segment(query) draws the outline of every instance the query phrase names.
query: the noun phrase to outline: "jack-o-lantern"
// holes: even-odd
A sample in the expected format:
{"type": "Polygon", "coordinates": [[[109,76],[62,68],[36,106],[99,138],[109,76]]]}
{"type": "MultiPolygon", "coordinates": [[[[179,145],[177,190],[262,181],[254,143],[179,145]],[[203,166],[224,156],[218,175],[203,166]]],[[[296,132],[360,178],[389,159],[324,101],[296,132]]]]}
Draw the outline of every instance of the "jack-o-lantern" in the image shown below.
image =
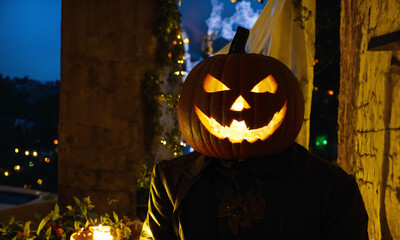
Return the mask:
{"type": "Polygon", "coordinates": [[[178,119],[182,134],[189,145],[202,154],[212,157],[227,159],[258,157],[276,153],[285,149],[295,140],[301,127],[304,114],[304,101],[301,89],[294,74],[281,62],[271,57],[259,54],[247,54],[244,50],[248,35],[248,30],[239,27],[231,46],[229,54],[217,55],[204,60],[194,67],[187,77],[180,94],[178,110],[178,119]]]}

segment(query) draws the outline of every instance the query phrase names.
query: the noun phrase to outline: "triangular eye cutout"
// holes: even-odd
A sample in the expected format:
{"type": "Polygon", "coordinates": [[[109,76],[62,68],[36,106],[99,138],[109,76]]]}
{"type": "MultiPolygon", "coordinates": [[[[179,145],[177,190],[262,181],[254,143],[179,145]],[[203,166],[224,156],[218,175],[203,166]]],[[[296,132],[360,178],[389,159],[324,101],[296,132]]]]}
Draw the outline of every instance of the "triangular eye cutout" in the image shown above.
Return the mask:
{"type": "Polygon", "coordinates": [[[278,85],[276,81],[271,74],[269,76],[260,81],[259,83],[255,85],[251,91],[251,92],[256,93],[263,93],[267,92],[275,94],[274,93],[277,91],[278,85]]]}
{"type": "Polygon", "coordinates": [[[229,88],[220,81],[214,77],[210,74],[209,75],[208,73],[203,82],[203,87],[206,93],[213,93],[222,91],[226,91],[230,90],[229,88]]]}

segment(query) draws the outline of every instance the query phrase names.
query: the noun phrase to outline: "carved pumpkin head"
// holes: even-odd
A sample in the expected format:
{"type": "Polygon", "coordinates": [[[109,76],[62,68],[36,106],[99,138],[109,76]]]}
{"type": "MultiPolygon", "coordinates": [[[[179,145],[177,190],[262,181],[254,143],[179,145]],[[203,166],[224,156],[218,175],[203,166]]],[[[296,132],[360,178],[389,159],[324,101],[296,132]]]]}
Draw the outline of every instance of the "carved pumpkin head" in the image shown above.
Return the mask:
{"type": "Polygon", "coordinates": [[[181,91],[178,109],[178,119],[182,134],[189,145],[202,154],[212,157],[227,159],[258,157],[279,152],[285,149],[295,140],[302,124],[304,113],[304,99],[296,78],[292,72],[282,63],[274,58],[258,54],[251,54],[243,53],[248,34],[248,30],[241,28],[237,33],[232,43],[230,53],[226,55],[217,55],[204,60],[194,67],[186,79],[181,91]],[[242,30],[247,31],[244,36],[237,34],[242,30]]]}

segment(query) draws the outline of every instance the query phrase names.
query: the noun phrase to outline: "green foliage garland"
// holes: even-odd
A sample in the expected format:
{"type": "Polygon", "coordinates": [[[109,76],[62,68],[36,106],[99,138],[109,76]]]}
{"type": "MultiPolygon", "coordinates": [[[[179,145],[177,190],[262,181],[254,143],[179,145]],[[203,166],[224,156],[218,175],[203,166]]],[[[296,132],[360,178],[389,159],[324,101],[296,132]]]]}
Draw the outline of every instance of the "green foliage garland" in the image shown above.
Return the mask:
{"type": "MultiPolygon", "coordinates": [[[[163,136],[159,142],[171,149],[175,155],[180,155],[183,149],[182,138],[179,129],[177,118],[177,105],[179,97],[179,92],[185,70],[183,65],[184,61],[184,46],[180,28],[179,27],[181,14],[179,11],[176,0],[157,0],[157,38],[158,68],[146,73],[144,77],[144,88],[146,109],[152,113],[150,117],[153,128],[153,135],[159,135],[163,136]],[[165,124],[160,124],[159,119],[162,114],[159,106],[164,103],[166,104],[165,114],[171,116],[173,122],[172,127],[166,127],[165,124]],[[159,78],[164,72],[169,72],[166,80],[166,84],[159,78]]],[[[151,146],[147,150],[151,151],[151,146]]]]}
{"type": "Polygon", "coordinates": [[[68,206],[65,212],[61,213],[58,205],[56,204],[53,210],[42,219],[34,221],[21,222],[12,217],[8,220],[0,223],[0,239],[5,240],[69,240],[72,233],[86,229],[90,226],[102,225],[111,227],[111,233],[115,239],[135,239],[139,235],[141,227],[141,223],[137,221],[132,221],[125,217],[120,219],[114,211],[112,217],[107,213],[99,217],[92,211],[94,207],[91,202],[90,197],[83,198],[82,200],[74,197],[75,205],[73,206],[68,206]]]}

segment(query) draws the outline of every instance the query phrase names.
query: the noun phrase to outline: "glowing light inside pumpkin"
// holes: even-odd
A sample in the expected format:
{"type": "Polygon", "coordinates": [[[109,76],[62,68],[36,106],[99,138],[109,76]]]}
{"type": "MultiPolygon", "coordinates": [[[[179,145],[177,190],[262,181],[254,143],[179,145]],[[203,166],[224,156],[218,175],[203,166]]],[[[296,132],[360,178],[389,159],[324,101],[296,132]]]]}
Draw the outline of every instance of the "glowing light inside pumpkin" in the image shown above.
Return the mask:
{"type": "Polygon", "coordinates": [[[205,91],[205,92],[210,93],[218,92],[222,91],[226,91],[230,90],[229,88],[217,79],[211,75],[209,74],[208,73],[203,82],[203,87],[205,91]]]}
{"type": "Polygon", "coordinates": [[[112,240],[113,238],[113,236],[111,234],[111,227],[109,226],[104,226],[100,225],[95,227],[90,227],[90,228],[93,232],[93,239],[96,240],[112,240]]]}
{"type": "Polygon", "coordinates": [[[251,107],[244,98],[240,95],[235,101],[232,105],[230,109],[230,110],[234,111],[238,111],[239,112],[243,110],[244,109],[250,109],[251,107]]]}
{"type": "Polygon", "coordinates": [[[223,126],[219,123],[212,117],[207,116],[194,104],[195,111],[199,119],[203,125],[210,133],[218,138],[223,139],[228,138],[230,142],[235,143],[240,143],[245,140],[252,143],[258,140],[264,140],[268,138],[279,128],[283,121],[286,114],[287,107],[287,103],[286,101],[282,108],[277,112],[276,112],[271,120],[266,126],[254,129],[249,129],[246,124],[244,120],[242,121],[233,120],[230,126],[223,126]]]}
{"type": "Polygon", "coordinates": [[[271,74],[269,76],[260,81],[259,83],[255,85],[251,91],[251,92],[258,93],[262,93],[269,92],[274,94],[277,91],[278,85],[276,81],[271,74]]]}

